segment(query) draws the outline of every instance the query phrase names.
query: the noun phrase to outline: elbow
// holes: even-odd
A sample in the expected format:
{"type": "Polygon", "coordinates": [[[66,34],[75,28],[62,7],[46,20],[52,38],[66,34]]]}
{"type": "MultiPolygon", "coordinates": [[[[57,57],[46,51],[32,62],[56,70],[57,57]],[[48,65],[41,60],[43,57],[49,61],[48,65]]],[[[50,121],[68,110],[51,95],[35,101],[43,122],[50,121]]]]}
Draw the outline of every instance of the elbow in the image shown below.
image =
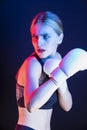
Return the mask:
{"type": "Polygon", "coordinates": [[[35,99],[33,98],[31,99],[25,100],[25,106],[27,110],[31,113],[35,112],[37,110],[41,107],[41,103],[35,99]]]}
{"type": "Polygon", "coordinates": [[[29,98],[25,98],[24,103],[25,101],[25,107],[29,113],[31,113],[35,111],[36,110],[34,102],[33,103],[31,99],[30,101],[30,96],[29,98]]]}
{"type": "Polygon", "coordinates": [[[35,111],[36,111],[36,109],[31,103],[27,103],[25,106],[27,110],[31,113],[35,111]]]}
{"type": "Polygon", "coordinates": [[[31,107],[27,106],[26,107],[26,108],[30,114],[31,112],[32,114],[33,110],[31,107]]]}
{"type": "Polygon", "coordinates": [[[62,101],[64,102],[60,101],[62,102],[59,102],[61,107],[64,111],[69,112],[71,110],[73,103],[71,99],[70,101],[66,102],[62,101]]]}
{"type": "Polygon", "coordinates": [[[36,111],[37,110],[32,107],[29,107],[28,110],[31,114],[32,113],[36,111]]]}
{"type": "Polygon", "coordinates": [[[72,103],[70,104],[69,104],[63,108],[66,112],[69,112],[70,111],[72,107],[72,103]]]}
{"type": "Polygon", "coordinates": [[[70,111],[72,107],[68,107],[64,109],[67,113],[68,112],[70,111]]]}

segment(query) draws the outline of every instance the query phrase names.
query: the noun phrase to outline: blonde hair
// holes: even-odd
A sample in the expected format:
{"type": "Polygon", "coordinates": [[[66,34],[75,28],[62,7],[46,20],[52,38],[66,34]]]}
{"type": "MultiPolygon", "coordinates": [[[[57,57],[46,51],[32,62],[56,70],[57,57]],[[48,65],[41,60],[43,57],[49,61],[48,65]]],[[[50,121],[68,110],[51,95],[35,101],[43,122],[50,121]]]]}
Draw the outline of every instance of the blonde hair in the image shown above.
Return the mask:
{"type": "Polygon", "coordinates": [[[38,23],[43,23],[48,25],[52,27],[59,36],[62,32],[63,34],[63,25],[61,19],[55,14],[49,11],[45,11],[47,12],[41,12],[36,15],[33,20],[30,27],[30,31],[32,31],[33,26],[38,23]]]}

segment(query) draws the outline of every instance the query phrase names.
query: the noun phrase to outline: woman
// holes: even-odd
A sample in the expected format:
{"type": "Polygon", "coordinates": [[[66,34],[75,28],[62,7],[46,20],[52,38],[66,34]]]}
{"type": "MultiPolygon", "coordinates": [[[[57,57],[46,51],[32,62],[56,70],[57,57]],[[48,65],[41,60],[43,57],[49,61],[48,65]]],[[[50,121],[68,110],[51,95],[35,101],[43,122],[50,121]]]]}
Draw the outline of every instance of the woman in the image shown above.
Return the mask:
{"type": "Polygon", "coordinates": [[[33,20],[31,24],[30,30],[32,39],[32,44],[34,48],[35,52],[25,59],[16,76],[17,82],[16,91],[18,106],[19,116],[17,124],[15,130],[50,130],[50,122],[54,104],[58,101],[59,101],[60,105],[65,111],[69,111],[71,109],[72,105],[72,97],[69,91],[66,80],[61,84],[63,85],[56,85],[56,84],[50,77],[50,73],[57,67],[61,60],[61,56],[57,51],[58,46],[62,43],[64,35],[63,32],[63,28],[62,23],[59,17],[55,14],[49,11],[45,11],[47,12],[42,12],[36,15],[33,20]]]}

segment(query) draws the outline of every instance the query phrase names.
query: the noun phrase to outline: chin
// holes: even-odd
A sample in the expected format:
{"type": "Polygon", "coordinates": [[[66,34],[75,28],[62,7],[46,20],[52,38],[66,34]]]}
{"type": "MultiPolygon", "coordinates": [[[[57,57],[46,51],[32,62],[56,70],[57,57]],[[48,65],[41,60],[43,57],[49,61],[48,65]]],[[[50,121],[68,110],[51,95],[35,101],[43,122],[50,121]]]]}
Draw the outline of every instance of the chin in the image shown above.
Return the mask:
{"type": "Polygon", "coordinates": [[[37,55],[41,58],[46,58],[46,56],[37,55]]]}
{"type": "Polygon", "coordinates": [[[41,58],[47,58],[49,56],[47,55],[39,55],[39,54],[37,55],[41,58]]]}
{"type": "Polygon", "coordinates": [[[47,58],[49,56],[45,53],[38,53],[36,54],[40,57],[38,58],[47,58]]]}

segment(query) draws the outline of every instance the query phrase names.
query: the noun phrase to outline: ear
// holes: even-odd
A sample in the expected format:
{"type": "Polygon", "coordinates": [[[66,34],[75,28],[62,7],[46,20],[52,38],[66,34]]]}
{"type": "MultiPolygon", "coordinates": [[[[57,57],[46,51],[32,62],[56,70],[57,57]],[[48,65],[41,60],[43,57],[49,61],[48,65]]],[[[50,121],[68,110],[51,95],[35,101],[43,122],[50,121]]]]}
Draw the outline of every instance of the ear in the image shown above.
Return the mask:
{"type": "Polygon", "coordinates": [[[58,37],[58,44],[61,44],[63,40],[64,34],[62,32],[58,37]]]}

